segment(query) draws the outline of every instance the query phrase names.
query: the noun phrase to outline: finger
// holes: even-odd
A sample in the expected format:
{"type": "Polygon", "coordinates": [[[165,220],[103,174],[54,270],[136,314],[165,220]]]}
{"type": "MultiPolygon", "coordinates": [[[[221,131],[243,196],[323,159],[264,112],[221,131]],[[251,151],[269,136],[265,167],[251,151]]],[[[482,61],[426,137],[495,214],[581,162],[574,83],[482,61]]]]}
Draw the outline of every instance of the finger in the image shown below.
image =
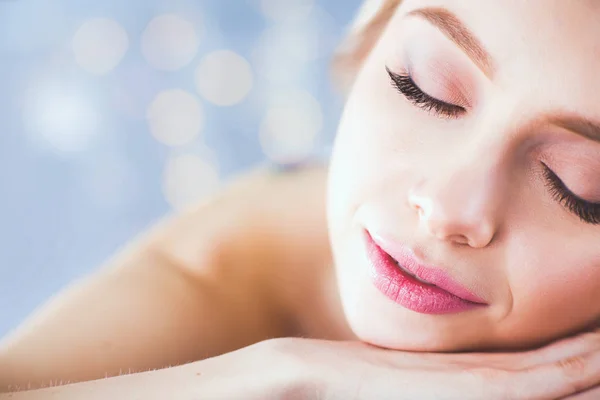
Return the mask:
{"type": "Polygon", "coordinates": [[[567,397],[589,389],[600,384],[600,351],[594,351],[586,354],[573,356],[550,364],[545,364],[524,370],[514,377],[514,382],[510,382],[511,398],[544,399],[553,399],[567,397]]]}
{"type": "Polygon", "coordinates": [[[455,361],[466,364],[478,365],[485,364],[492,367],[515,368],[525,369],[530,368],[544,364],[548,364],[578,355],[600,350],[600,330],[588,332],[557,341],[537,349],[532,350],[497,353],[467,353],[455,355],[455,361]]]}
{"type": "Polygon", "coordinates": [[[572,396],[568,396],[562,400],[596,400],[600,399],[600,386],[591,389],[572,396]]]}
{"type": "Polygon", "coordinates": [[[467,366],[472,365],[480,365],[484,364],[490,367],[509,369],[527,369],[544,364],[548,364],[579,355],[600,350],[600,330],[588,332],[557,341],[537,349],[518,352],[498,353],[468,353],[453,355],[454,361],[458,364],[467,366]]]}
{"type": "Polygon", "coordinates": [[[552,343],[539,349],[528,351],[522,354],[515,353],[511,356],[521,359],[516,363],[522,368],[531,368],[543,364],[548,364],[558,362],[565,359],[579,355],[589,353],[600,350],[600,331],[598,330],[592,332],[588,332],[552,343]]]}

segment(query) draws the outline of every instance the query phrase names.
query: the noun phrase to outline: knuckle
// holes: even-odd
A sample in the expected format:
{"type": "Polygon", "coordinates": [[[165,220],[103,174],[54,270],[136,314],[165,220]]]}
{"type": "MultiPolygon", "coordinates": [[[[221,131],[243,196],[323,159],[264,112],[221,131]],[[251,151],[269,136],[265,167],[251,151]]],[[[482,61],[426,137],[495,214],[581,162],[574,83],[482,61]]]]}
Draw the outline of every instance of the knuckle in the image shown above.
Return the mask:
{"type": "Polygon", "coordinates": [[[587,361],[585,357],[580,355],[576,355],[556,362],[556,365],[566,378],[573,379],[581,378],[584,374],[587,366],[587,361]]]}
{"type": "Polygon", "coordinates": [[[577,355],[555,362],[554,366],[557,368],[564,381],[564,382],[570,393],[577,393],[586,388],[584,379],[588,365],[587,357],[582,355],[577,355]]]}

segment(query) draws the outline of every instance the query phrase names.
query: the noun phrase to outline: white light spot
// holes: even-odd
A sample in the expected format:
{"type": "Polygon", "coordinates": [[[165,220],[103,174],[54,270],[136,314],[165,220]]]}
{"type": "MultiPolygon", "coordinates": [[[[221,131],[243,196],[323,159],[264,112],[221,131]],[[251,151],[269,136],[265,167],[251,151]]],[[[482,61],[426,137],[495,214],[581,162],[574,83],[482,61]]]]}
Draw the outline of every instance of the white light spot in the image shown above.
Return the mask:
{"type": "Polygon", "coordinates": [[[323,127],[323,116],[319,102],[311,95],[305,91],[300,90],[282,93],[272,101],[262,122],[260,130],[260,141],[262,149],[268,158],[277,162],[286,163],[300,161],[310,155],[315,146],[317,137],[323,127]]]}
{"type": "Polygon", "coordinates": [[[309,16],[313,9],[315,1],[313,0],[261,0],[261,8],[264,15],[276,21],[285,21],[301,19],[309,16]]]}
{"type": "Polygon", "coordinates": [[[200,94],[209,101],[220,106],[229,106],[234,105],[242,101],[248,94],[252,88],[253,84],[253,75],[251,67],[247,60],[241,56],[231,51],[225,50],[221,50],[209,54],[202,60],[195,73],[195,80],[197,89],[200,94]]]}
{"type": "Polygon", "coordinates": [[[197,137],[203,127],[204,119],[204,115],[201,105],[196,96],[183,90],[175,89],[162,92],[158,94],[150,105],[147,112],[147,117],[152,135],[160,142],[169,146],[180,146],[191,142],[197,137]]]}
{"type": "Polygon", "coordinates": [[[56,83],[32,85],[31,91],[27,93],[22,110],[22,117],[26,130],[32,135],[32,139],[37,140],[61,152],[75,152],[87,149],[98,134],[101,118],[94,104],[81,92],[70,87],[56,83]]]}
{"type": "Polygon", "coordinates": [[[260,75],[270,83],[280,86],[293,86],[300,85],[307,77],[307,71],[309,71],[305,64],[300,63],[289,57],[286,57],[273,51],[268,45],[261,45],[256,48],[253,54],[253,64],[260,75]]]}
{"type": "Polygon", "coordinates": [[[317,29],[309,29],[309,25],[304,26],[284,25],[279,25],[269,29],[264,32],[260,42],[258,50],[259,54],[271,54],[275,56],[291,58],[295,62],[305,63],[316,60],[319,55],[319,33],[317,29]]]}
{"type": "Polygon", "coordinates": [[[216,192],[219,187],[220,180],[216,166],[212,163],[205,159],[193,154],[172,155],[167,162],[164,173],[163,180],[163,189],[166,199],[173,208],[179,209],[193,204],[216,192]]]}
{"type": "Polygon", "coordinates": [[[198,51],[199,41],[197,33],[192,23],[174,14],[166,14],[154,18],[148,25],[142,35],[141,44],[142,53],[149,64],[160,70],[174,71],[184,67],[192,61],[198,51]]]}
{"type": "Polygon", "coordinates": [[[303,87],[308,82],[315,83],[315,74],[320,73],[317,69],[315,61],[325,57],[329,58],[331,53],[338,45],[339,40],[334,32],[335,22],[331,16],[319,7],[315,7],[309,18],[290,23],[275,24],[264,31],[252,53],[252,60],[256,71],[269,82],[279,86],[290,85],[303,87]]]}
{"type": "Polygon", "coordinates": [[[108,73],[114,69],[122,60],[129,46],[129,40],[126,31],[115,21],[111,19],[97,18],[85,22],[77,31],[72,41],[72,47],[76,61],[82,68],[91,73],[99,75],[103,75],[108,73]]]}

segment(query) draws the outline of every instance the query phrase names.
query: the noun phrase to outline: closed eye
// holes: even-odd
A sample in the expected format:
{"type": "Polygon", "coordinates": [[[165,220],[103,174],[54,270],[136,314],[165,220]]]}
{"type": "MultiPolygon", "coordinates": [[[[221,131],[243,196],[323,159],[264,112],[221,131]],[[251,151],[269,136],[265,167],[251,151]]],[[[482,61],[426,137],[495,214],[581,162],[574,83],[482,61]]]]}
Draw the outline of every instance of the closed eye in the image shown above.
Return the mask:
{"type": "Polygon", "coordinates": [[[575,195],[562,181],[546,164],[542,163],[544,170],[544,177],[546,181],[546,185],[554,199],[563,206],[570,212],[577,216],[582,221],[594,225],[600,225],[600,204],[587,201],[575,195]]]}
{"type": "Polygon", "coordinates": [[[410,74],[398,74],[393,72],[386,66],[386,70],[390,78],[393,86],[396,90],[417,107],[433,113],[441,117],[455,119],[463,115],[467,111],[464,107],[446,102],[438,99],[424,92],[414,81],[410,74]]]}

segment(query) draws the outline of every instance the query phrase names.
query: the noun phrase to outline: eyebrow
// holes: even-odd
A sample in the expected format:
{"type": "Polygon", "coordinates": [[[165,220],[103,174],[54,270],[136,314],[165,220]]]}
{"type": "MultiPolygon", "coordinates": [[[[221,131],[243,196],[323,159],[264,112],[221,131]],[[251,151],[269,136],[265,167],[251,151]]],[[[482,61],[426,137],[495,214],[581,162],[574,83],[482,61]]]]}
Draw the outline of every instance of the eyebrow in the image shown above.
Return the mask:
{"type": "Polygon", "coordinates": [[[548,118],[549,122],[564,129],[568,130],[594,141],[600,142],[600,123],[596,123],[589,120],[588,119],[570,115],[553,115],[548,118]]]}
{"type": "Polygon", "coordinates": [[[436,27],[446,36],[462,49],[466,54],[483,72],[487,77],[491,79],[493,75],[494,69],[493,63],[489,54],[481,43],[473,33],[452,13],[445,8],[431,7],[427,7],[410,11],[407,16],[421,17],[436,27]]]}
{"type": "MultiPolygon", "coordinates": [[[[458,17],[445,8],[439,7],[426,7],[410,11],[407,16],[419,17],[427,21],[436,27],[446,36],[464,51],[467,55],[483,72],[488,78],[492,79],[495,68],[490,55],[482,44],[474,34],[462,23],[458,17]]],[[[600,142],[600,122],[597,123],[585,118],[574,115],[566,114],[556,114],[548,116],[546,120],[554,125],[570,131],[594,141],[600,142]]]]}

